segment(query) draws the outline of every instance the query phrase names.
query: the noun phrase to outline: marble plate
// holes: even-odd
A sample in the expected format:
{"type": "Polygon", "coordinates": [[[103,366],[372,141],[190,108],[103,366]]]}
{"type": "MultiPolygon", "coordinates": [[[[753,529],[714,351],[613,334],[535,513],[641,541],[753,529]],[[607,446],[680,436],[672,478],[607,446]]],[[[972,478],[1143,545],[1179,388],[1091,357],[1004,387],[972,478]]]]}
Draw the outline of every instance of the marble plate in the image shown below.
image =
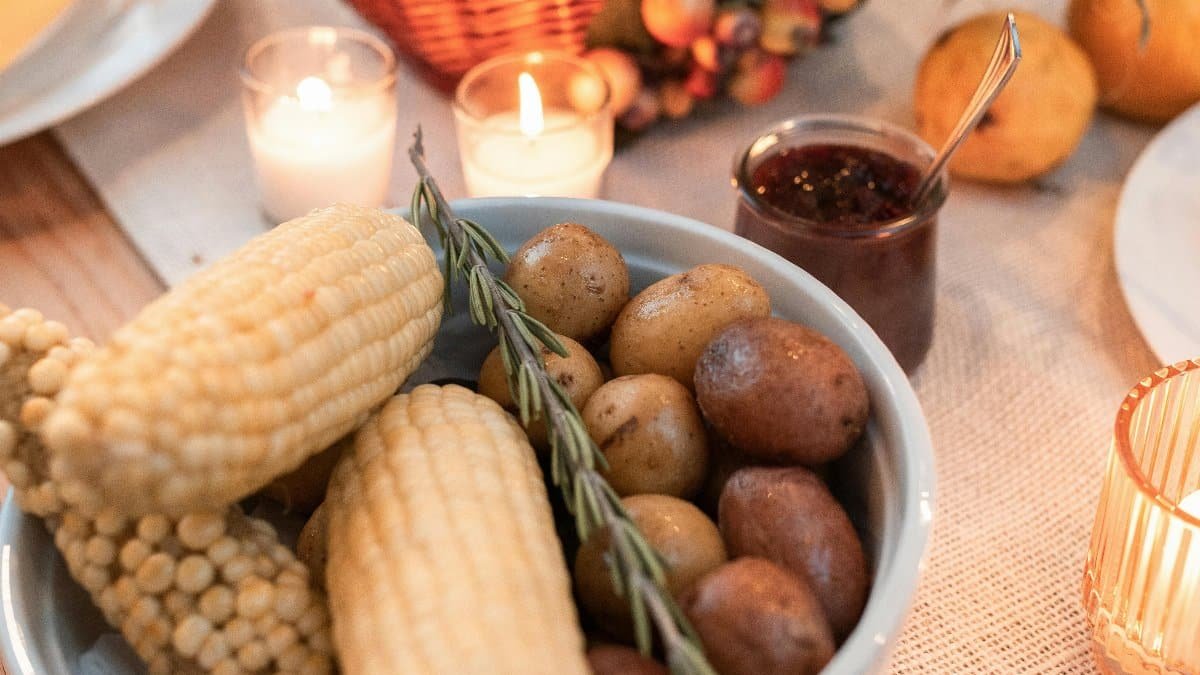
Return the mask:
{"type": "Polygon", "coordinates": [[[1200,357],[1200,104],[1182,114],[1160,132],[1144,150],[1126,179],[1117,210],[1114,233],[1115,265],[1120,286],[1137,325],[1157,357],[1165,364],[1200,357]]]}

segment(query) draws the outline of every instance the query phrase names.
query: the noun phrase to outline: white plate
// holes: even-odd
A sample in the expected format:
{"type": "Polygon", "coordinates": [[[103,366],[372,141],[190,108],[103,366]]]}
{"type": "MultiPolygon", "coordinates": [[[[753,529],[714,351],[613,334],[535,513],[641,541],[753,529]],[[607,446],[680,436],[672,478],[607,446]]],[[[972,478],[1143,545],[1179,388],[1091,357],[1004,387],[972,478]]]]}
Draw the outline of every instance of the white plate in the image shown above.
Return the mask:
{"type": "Polygon", "coordinates": [[[1158,358],[1165,364],[1200,357],[1200,104],[1184,112],[1160,132],[1144,150],[1127,177],[1117,209],[1114,236],[1115,261],[1118,280],[1136,324],[1158,358]]]}
{"type": "MultiPolygon", "coordinates": [[[[215,0],[139,0],[117,18],[94,46],[73,57],[72,67],[63,71],[70,73],[43,90],[32,92],[0,91],[0,146],[51,126],[100,101],[134,80],[159,62],[195,30],[215,5],[215,0]]],[[[35,58],[48,58],[40,52],[35,58]]]]}
{"type": "MultiPolygon", "coordinates": [[[[803,322],[827,335],[847,352],[864,376],[873,408],[864,441],[835,464],[832,482],[861,534],[872,571],[871,591],[863,616],[822,675],[860,675],[882,671],[889,648],[899,633],[913,597],[930,530],[934,501],[933,447],[922,410],[905,374],[874,332],[842,300],[808,274],[771,251],[716,227],[664,212],[614,202],[549,198],[494,198],[455,201],[454,206],[459,216],[485,223],[509,251],[544,227],[568,220],[586,223],[624,252],[635,291],[660,278],[707,261],[739,265],[767,289],[776,315],[803,322]]],[[[80,656],[104,629],[103,620],[82,591],[72,583],[42,523],[22,514],[9,498],[0,512],[0,653],[10,675],[64,675],[77,672],[80,656]]],[[[443,320],[431,357],[410,378],[410,383],[445,377],[472,377],[495,340],[468,319],[461,283],[455,292],[456,309],[443,320]]],[[[119,652],[106,656],[107,673],[131,671],[127,667],[112,665],[119,652]]]]}

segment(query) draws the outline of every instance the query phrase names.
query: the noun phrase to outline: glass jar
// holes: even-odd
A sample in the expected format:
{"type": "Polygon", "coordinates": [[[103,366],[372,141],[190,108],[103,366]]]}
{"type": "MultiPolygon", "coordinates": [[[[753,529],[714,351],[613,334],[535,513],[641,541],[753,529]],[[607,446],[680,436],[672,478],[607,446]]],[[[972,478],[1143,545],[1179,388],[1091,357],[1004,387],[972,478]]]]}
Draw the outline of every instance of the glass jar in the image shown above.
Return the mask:
{"type": "Polygon", "coordinates": [[[839,115],[806,115],[786,120],[763,133],[735,158],[733,181],[739,193],[735,229],[738,234],[776,252],[813,275],[847,302],[874,330],[907,372],[912,372],[923,360],[932,341],[935,291],[936,224],[938,212],[948,194],[948,180],[943,172],[929,196],[910,213],[890,220],[848,225],[817,221],[786,212],[761,198],[754,181],[755,172],[763,163],[785,151],[815,145],[851,146],[884,153],[921,171],[930,164],[936,152],[922,140],[906,130],[878,120],[839,115]]]}

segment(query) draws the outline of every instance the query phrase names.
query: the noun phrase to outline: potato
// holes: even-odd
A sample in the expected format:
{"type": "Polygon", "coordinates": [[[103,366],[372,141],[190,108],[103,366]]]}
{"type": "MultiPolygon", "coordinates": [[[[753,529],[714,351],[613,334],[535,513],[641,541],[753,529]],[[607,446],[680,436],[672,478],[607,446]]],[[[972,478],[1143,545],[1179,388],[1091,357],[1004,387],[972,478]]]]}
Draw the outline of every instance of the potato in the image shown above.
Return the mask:
{"type": "Polygon", "coordinates": [[[806,580],[763,558],[744,557],[725,564],[701,578],[682,598],[681,608],[699,635],[710,663],[721,675],[815,675],[830,661],[835,650],[833,635],[820,603],[806,580]]]}
{"type": "Polygon", "coordinates": [[[582,411],[582,417],[590,435],[608,460],[609,468],[604,474],[619,496],[654,493],[688,498],[695,494],[703,482],[708,462],[707,434],[695,401],[688,389],[670,377],[653,373],[619,377],[602,385],[592,395],[582,411]]]}
{"type": "MultiPolygon", "coordinates": [[[[648,494],[622,498],[623,504],[651,547],[662,556],[666,571],[666,587],[675,597],[687,589],[695,580],[726,561],[726,549],[716,525],[695,506],[675,497],[648,494]]],[[[603,556],[609,544],[608,531],[602,528],[590,536],[577,552],[574,563],[574,575],[580,603],[605,629],[618,637],[627,638],[632,636],[632,626],[627,601],[615,593],[603,556]]]]}
{"type": "Polygon", "coordinates": [[[865,382],[847,354],[832,341],[810,328],[781,319],[770,317],[740,321],[725,328],[708,344],[696,366],[695,383],[697,399],[706,419],[723,439],[752,458],[767,461],[815,465],[839,458],[862,435],[869,413],[869,400],[865,382]]]}
{"type": "Polygon", "coordinates": [[[349,434],[328,448],[309,458],[295,470],[277,478],[261,490],[264,495],[282,505],[286,511],[311,514],[323,500],[330,477],[344,449],[353,447],[354,434],[349,434]]]}
{"type": "Polygon", "coordinates": [[[696,362],[705,346],[720,329],[738,319],[769,316],[770,302],[765,290],[743,270],[734,266],[719,264],[705,264],[661,280],[646,288],[625,306],[614,324],[611,336],[610,360],[617,375],[656,373],[671,376],[690,389],[696,362]]]}
{"type": "Polygon", "coordinates": [[[324,587],[325,573],[328,555],[328,523],[327,510],[323,508],[323,502],[314,511],[302,529],[297,540],[296,547],[298,560],[308,568],[312,577],[320,587],[324,587]]]}
{"type": "Polygon", "coordinates": [[[1123,115],[1148,122],[1166,122],[1200,99],[1200,4],[1193,0],[1144,0],[1150,18],[1148,40],[1143,47],[1141,38],[1143,19],[1137,0],[1073,0],[1068,13],[1068,24],[1071,35],[1090,57],[1098,78],[1101,106],[1123,115]]]}
{"type": "Polygon", "coordinates": [[[641,654],[638,650],[623,645],[605,644],[594,646],[588,650],[586,656],[589,665],[594,675],[669,675],[667,668],[658,662],[641,654]]]}
{"type": "MultiPolygon", "coordinates": [[[[1045,173],[1069,158],[1089,125],[1097,100],[1097,80],[1086,54],[1060,29],[1031,13],[1015,12],[1024,57],[1009,83],[955,154],[948,167],[957,176],[986,181],[1008,183],[1021,182],[1045,173]]],[[[984,74],[1003,25],[1005,13],[990,13],[973,18],[949,31],[936,41],[924,57],[917,74],[914,101],[918,134],[935,147],[940,147],[948,137],[984,74]]]]}
{"type": "Polygon", "coordinates": [[[735,472],[727,482],[719,503],[720,531],[732,557],[757,556],[768,559],[795,574],[804,576],[812,585],[837,640],[843,640],[854,627],[865,605],[868,587],[867,566],[861,543],[846,513],[821,480],[812,472],[802,467],[748,467],[735,472]]]}
{"type": "Polygon", "coordinates": [[[545,229],[524,243],[514,254],[506,271],[505,280],[524,301],[527,312],[557,333],[581,341],[596,337],[611,325],[628,299],[630,283],[627,266],[619,251],[607,241],[584,226],[576,223],[562,223],[545,229]]]}
{"type": "MultiPolygon", "coordinates": [[[[593,393],[604,381],[603,375],[594,358],[581,344],[567,337],[558,335],[570,355],[565,359],[543,347],[541,351],[547,372],[566,392],[577,409],[581,409],[593,393]]],[[[503,361],[497,346],[488,354],[481,367],[478,382],[478,392],[494,400],[507,410],[517,415],[518,406],[509,389],[503,361]]],[[[549,447],[546,427],[542,419],[532,419],[526,430],[532,445],[543,451],[549,447]]]]}

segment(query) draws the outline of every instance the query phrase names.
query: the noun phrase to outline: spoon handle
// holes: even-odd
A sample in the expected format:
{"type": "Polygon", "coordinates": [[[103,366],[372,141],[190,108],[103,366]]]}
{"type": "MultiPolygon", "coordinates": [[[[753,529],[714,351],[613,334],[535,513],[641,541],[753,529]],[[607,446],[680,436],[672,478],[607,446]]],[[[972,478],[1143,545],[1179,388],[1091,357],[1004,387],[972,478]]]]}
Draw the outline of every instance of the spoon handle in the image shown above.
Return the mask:
{"type": "Polygon", "coordinates": [[[913,200],[913,205],[919,205],[926,199],[942,169],[959,146],[977,125],[992,103],[1013,75],[1021,58],[1021,48],[1014,16],[1009,12],[987,70],[952,132],[924,173],[913,200]]]}

